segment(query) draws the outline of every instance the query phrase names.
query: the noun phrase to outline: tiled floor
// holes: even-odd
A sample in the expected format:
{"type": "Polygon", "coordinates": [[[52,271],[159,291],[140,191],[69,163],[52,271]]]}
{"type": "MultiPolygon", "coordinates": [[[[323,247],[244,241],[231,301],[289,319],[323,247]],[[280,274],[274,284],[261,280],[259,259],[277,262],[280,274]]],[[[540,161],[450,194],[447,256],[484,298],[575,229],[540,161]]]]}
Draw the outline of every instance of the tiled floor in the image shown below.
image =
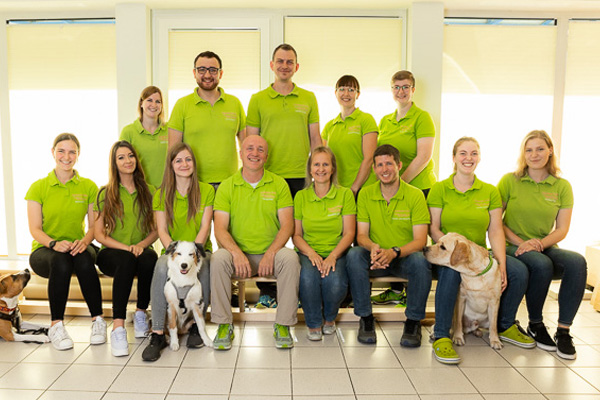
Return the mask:
{"type": "MultiPolygon", "coordinates": [[[[508,345],[500,351],[492,350],[484,340],[468,335],[466,347],[457,348],[463,360],[459,366],[444,366],[433,359],[430,346],[425,337],[421,349],[401,349],[399,342],[403,327],[401,323],[381,323],[377,327],[378,341],[376,346],[360,345],[356,340],[357,323],[339,323],[337,336],[327,336],[323,342],[308,342],[304,325],[299,323],[294,331],[297,342],[293,350],[278,350],[274,348],[271,323],[246,323],[236,325],[234,346],[230,351],[220,352],[207,348],[189,350],[183,346],[177,353],[165,348],[160,360],[154,363],[146,363],[141,360],[141,352],[145,346],[144,340],[136,340],[130,344],[130,357],[116,358],[111,356],[109,345],[89,346],[89,318],[75,318],[68,321],[67,327],[76,343],[72,351],[56,352],[51,345],[0,342],[0,399],[14,400],[37,399],[118,400],[251,399],[277,400],[284,399],[386,400],[390,399],[499,400],[520,399],[583,400],[600,399],[600,315],[584,300],[573,328],[578,354],[577,361],[567,361],[539,349],[524,350],[508,345]]],[[[555,327],[551,322],[557,318],[557,301],[548,299],[545,314],[552,333],[555,327]]],[[[47,323],[47,316],[25,316],[37,322],[47,323]]],[[[523,321],[527,321],[523,305],[518,316],[523,321]]],[[[209,324],[209,335],[214,335],[216,327],[209,324]]],[[[426,337],[432,327],[426,327],[423,332],[426,337]]],[[[134,335],[130,326],[130,341],[134,335]]]]}

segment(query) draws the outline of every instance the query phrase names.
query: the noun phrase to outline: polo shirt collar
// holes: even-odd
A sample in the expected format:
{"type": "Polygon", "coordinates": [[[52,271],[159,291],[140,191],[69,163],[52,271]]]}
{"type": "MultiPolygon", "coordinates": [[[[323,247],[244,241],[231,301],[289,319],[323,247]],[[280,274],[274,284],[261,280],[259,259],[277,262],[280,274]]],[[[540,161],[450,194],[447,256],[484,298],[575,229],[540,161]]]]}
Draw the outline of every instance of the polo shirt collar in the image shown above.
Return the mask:
{"type": "MultiPolygon", "coordinates": [[[[360,108],[356,108],[350,115],[345,118],[347,119],[356,120],[361,112],[359,109],[360,108]]],[[[346,120],[342,120],[341,113],[333,120],[333,123],[334,125],[338,123],[344,123],[345,121],[346,120]]]]}
{"type": "MultiPolygon", "coordinates": [[[[54,168],[48,175],[49,181],[50,179],[50,184],[51,186],[62,185],[60,181],[58,179],[55,173],[54,168]]],[[[72,182],[75,184],[79,184],[80,180],[80,176],[76,170],[74,170],[74,175],[70,180],[65,183],[65,185],[70,182],[72,182]]]]}
{"type": "MultiPolygon", "coordinates": [[[[195,99],[195,104],[202,103],[208,103],[208,101],[201,98],[198,94],[198,87],[196,87],[193,91],[194,101],[195,99]]],[[[220,96],[217,100],[217,102],[221,101],[225,102],[224,95],[225,94],[224,90],[220,87],[216,89],[220,92],[220,96]]]]}
{"type": "Polygon", "coordinates": [[[396,119],[397,110],[390,114],[387,118],[390,122],[397,123],[399,123],[401,120],[413,118],[417,113],[420,109],[416,106],[415,102],[413,102],[410,109],[409,110],[405,116],[398,121],[396,119]]]}
{"type": "Polygon", "coordinates": [[[310,187],[309,193],[310,193],[309,197],[309,201],[318,202],[318,201],[322,201],[325,199],[334,199],[336,195],[337,191],[337,190],[336,186],[332,184],[329,191],[328,192],[323,198],[319,198],[316,194],[315,190],[314,189],[314,182],[310,187]]]}
{"type": "Polygon", "coordinates": [[[160,130],[164,129],[164,126],[162,122],[159,125],[154,133],[155,134],[152,134],[144,128],[140,120],[136,119],[133,123],[135,129],[138,133],[147,135],[152,136],[158,133],[160,130]]]}
{"type": "MultiPolygon", "coordinates": [[[[399,186],[398,190],[390,200],[401,200],[404,198],[405,194],[405,188],[407,184],[400,179],[399,180],[399,186]]],[[[381,190],[381,184],[378,180],[378,185],[376,186],[376,190],[373,190],[370,196],[371,201],[372,200],[381,201],[386,201],[383,196],[381,190]]]]}
{"type": "MultiPolygon", "coordinates": [[[[453,179],[456,174],[456,172],[454,172],[444,183],[446,187],[447,188],[455,191],[459,193],[463,193],[456,189],[456,188],[453,182],[453,179]]],[[[483,185],[482,181],[479,180],[475,174],[475,177],[473,185],[465,192],[467,192],[471,190],[477,190],[481,189],[483,185]]]]}
{"type": "Polygon", "coordinates": [[[299,96],[299,90],[296,84],[294,82],[294,86],[292,90],[289,94],[285,96],[275,90],[271,84],[267,89],[267,92],[270,97],[274,99],[275,98],[279,96],[284,97],[291,95],[295,96],[299,96]]]}
{"type": "MultiPolygon", "coordinates": [[[[236,186],[244,186],[246,185],[251,188],[253,187],[243,178],[242,173],[242,167],[233,176],[233,184],[236,186]]],[[[273,181],[273,177],[269,171],[264,170],[263,176],[256,186],[258,188],[269,183],[273,181]]]]}
{"type": "Polygon", "coordinates": [[[119,187],[120,191],[122,190],[125,194],[129,196],[133,196],[137,193],[137,189],[135,189],[133,193],[129,193],[129,192],[125,186],[121,183],[119,181],[119,187]]]}
{"type": "MultiPolygon", "coordinates": [[[[552,175],[548,175],[548,177],[541,181],[539,184],[543,184],[554,185],[558,179],[554,176],[552,175]]],[[[524,182],[527,181],[535,183],[539,183],[533,180],[528,174],[525,174],[520,180],[524,182]]]]}

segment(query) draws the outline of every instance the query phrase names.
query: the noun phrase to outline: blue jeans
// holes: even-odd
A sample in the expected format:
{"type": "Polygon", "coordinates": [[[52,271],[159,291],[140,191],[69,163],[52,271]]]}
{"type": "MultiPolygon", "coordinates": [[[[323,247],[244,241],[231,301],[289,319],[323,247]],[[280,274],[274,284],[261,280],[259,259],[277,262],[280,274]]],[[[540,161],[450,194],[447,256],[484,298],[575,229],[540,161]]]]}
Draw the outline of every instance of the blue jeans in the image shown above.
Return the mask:
{"type": "MultiPolygon", "coordinates": [[[[449,338],[450,329],[452,325],[455,304],[457,297],[461,280],[460,273],[448,267],[440,266],[435,266],[438,278],[435,300],[435,320],[434,335],[435,339],[444,338],[449,338]]],[[[529,275],[526,266],[520,261],[514,257],[506,256],[507,269],[507,277],[508,283],[506,288],[501,297],[497,324],[498,328],[498,332],[502,332],[511,327],[515,322],[515,317],[523,297],[527,288],[529,275]]]]}
{"type": "Polygon", "coordinates": [[[346,257],[345,255],[337,259],[335,267],[335,271],[331,270],[327,276],[322,278],[319,271],[311,262],[308,257],[302,254],[298,253],[301,265],[299,291],[299,295],[304,313],[306,325],[310,328],[320,328],[323,324],[323,317],[327,322],[335,321],[338,314],[340,304],[347,294],[348,282],[346,270],[346,257]]]}
{"type": "MultiPolygon", "coordinates": [[[[530,323],[543,322],[542,310],[552,279],[562,278],[558,297],[559,313],[558,323],[567,326],[571,326],[583,297],[587,278],[587,263],[583,256],[575,252],[554,247],[550,247],[542,252],[531,251],[516,257],[525,264],[529,271],[529,284],[526,294],[526,300],[529,316],[530,323]]],[[[513,257],[518,247],[510,244],[505,251],[513,257]]]]}
{"type": "Polygon", "coordinates": [[[370,252],[362,247],[352,247],[347,254],[346,268],[348,273],[348,279],[354,304],[354,313],[361,318],[372,314],[371,291],[369,277],[387,276],[391,275],[408,279],[407,290],[407,306],[405,314],[408,319],[419,321],[425,318],[425,312],[427,299],[431,286],[432,276],[431,265],[425,258],[422,252],[417,252],[393,261],[387,269],[370,270],[370,252]]]}

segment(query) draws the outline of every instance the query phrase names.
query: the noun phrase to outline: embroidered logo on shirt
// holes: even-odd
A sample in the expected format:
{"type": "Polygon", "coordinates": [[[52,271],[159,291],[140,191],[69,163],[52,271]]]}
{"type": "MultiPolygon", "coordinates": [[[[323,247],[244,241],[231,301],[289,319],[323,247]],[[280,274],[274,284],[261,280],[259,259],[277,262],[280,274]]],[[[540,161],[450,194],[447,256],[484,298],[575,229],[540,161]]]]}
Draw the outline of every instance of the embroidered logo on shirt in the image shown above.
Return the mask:
{"type": "Polygon", "coordinates": [[[309,110],[309,106],[305,104],[293,104],[296,113],[297,112],[305,114],[308,114],[309,110]]]}
{"type": "Polygon", "coordinates": [[[337,206],[327,208],[328,215],[326,216],[339,216],[341,212],[342,208],[342,204],[337,206]]]}
{"type": "Polygon", "coordinates": [[[394,210],[392,218],[392,220],[410,220],[410,210],[394,210]]]}
{"type": "Polygon", "coordinates": [[[486,200],[473,200],[473,201],[475,208],[484,209],[488,209],[489,207],[489,203],[490,203],[489,199],[484,199],[486,200]]]}
{"type": "Polygon", "coordinates": [[[71,195],[76,203],[87,203],[88,196],[87,194],[75,193],[71,195]]]}
{"type": "Polygon", "coordinates": [[[264,191],[260,193],[261,198],[264,200],[271,201],[275,200],[276,196],[276,192],[272,191],[264,191]]]}
{"type": "Polygon", "coordinates": [[[237,114],[234,112],[222,112],[223,117],[228,121],[232,121],[236,122],[237,120],[237,114]]]}
{"type": "Polygon", "coordinates": [[[348,129],[348,134],[360,134],[361,132],[361,126],[359,125],[355,125],[353,126],[349,126],[348,129]]]}
{"type": "Polygon", "coordinates": [[[159,138],[158,139],[161,144],[169,143],[168,142],[168,135],[161,135],[157,137],[159,138]]]}
{"type": "Polygon", "coordinates": [[[545,200],[549,202],[557,202],[558,200],[558,193],[554,192],[544,192],[542,191],[541,193],[545,200]]]}

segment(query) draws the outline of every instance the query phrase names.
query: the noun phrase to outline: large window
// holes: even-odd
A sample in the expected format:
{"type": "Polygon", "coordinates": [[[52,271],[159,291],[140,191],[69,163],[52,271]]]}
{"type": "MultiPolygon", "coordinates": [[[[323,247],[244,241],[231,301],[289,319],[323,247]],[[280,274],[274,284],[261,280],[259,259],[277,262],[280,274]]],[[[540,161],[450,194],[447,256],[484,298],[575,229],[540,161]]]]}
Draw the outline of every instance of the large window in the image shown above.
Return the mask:
{"type": "Polygon", "coordinates": [[[477,172],[478,178],[495,185],[502,175],[514,170],[521,140],[530,130],[543,129],[550,133],[552,125],[556,34],[556,27],[553,20],[515,21],[447,19],[444,34],[443,76],[441,128],[440,180],[448,177],[452,170],[451,150],[455,141],[462,136],[474,136],[481,144],[482,160],[477,172]]]}
{"type": "Polygon", "coordinates": [[[298,85],[315,93],[318,101],[321,129],[330,120],[336,117],[340,111],[335,96],[335,83],[343,75],[353,75],[359,80],[361,87],[361,94],[357,104],[361,110],[372,114],[378,122],[383,116],[392,112],[396,107],[390,92],[390,80],[393,74],[403,67],[403,22],[400,17],[285,17],[285,41],[293,46],[297,50],[300,67],[293,79],[298,85]]]}
{"type": "Polygon", "coordinates": [[[8,26],[9,80],[10,90],[9,94],[16,225],[18,253],[27,254],[31,248],[31,237],[28,231],[25,196],[27,190],[34,181],[47,175],[55,167],[51,152],[53,139],[62,132],[72,132],[79,138],[81,145],[80,159],[76,167],[82,176],[92,179],[100,186],[106,183],[108,172],[108,155],[111,144],[118,138],[117,123],[116,69],[115,56],[115,26],[112,20],[90,21],[54,21],[50,23],[13,23],[8,26]]]}
{"type": "Polygon", "coordinates": [[[584,253],[585,247],[600,239],[600,233],[597,224],[600,219],[600,195],[597,187],[598,183],[597,175],[600,170],[600,159],[597,154],[600,147],[600,77],[600,21],[575,21],[569,22],[569,31],[562,141],[560,160],[564,176],[570,181],[574,189],[575,203],[570,233],[564,241],[564,247],[584,253]]]}

